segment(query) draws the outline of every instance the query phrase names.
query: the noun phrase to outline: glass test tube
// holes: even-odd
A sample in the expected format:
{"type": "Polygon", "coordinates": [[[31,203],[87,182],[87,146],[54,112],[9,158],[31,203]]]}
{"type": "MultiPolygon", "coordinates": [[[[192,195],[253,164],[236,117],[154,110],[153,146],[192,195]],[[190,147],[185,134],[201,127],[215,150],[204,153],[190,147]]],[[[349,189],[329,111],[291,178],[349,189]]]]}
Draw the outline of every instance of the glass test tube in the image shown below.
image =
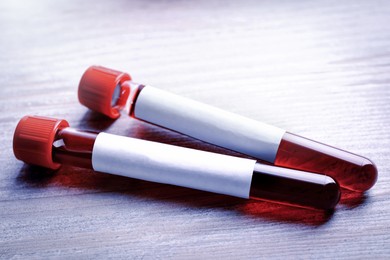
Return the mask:
{"type": "Polygon", "coordinates": [[[317,174],[260,164],[253,160],[192,149],[104,133],[97,133],[78,130],[70,127],[66,120],[34,116],[27,116],[22,118],[16,128],[13,143],[14,154],[18,159],[30,164],[34,164],[53,169],[58,169],[62,164],[91,169],[97,171],[150,181],[181,186],[243,198],[249,198],[272,201],[284,204],[317,209],[326,210],[334,208],[340,199],[340,192],[338,184],[330,177],[317,174]]]}
{"type": "Polygon", "coordinates": [[[135,88],[135,93],[130,101],[130,115],[135,118],[176,131],[209,143],[233,150],[273,164],[277,166],[318,173],[330,176],[337,180],[342,187],[355,191],[363,192],[371,188],[377,180],[377,169],[374,163],[367,158],[290,133],[282,129],[253,120],[207,105],[149,86],[141,85],[133,82],[128,74],[98,66],[92,66],[86,70],[81,79],[78,92],[79,101],[89,108],[113,118],[119,117],[120,111],[125,105],[130,93],[130,87],[135,88]]]}

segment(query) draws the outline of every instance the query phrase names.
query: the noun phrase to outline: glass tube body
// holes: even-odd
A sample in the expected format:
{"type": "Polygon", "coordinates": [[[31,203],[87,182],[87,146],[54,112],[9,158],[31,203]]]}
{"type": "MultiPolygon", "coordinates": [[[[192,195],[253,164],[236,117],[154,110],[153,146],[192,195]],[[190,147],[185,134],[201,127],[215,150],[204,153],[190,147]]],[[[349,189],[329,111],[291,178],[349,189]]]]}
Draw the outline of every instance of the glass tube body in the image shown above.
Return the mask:
{"type": "MultiPolygon", "coordinates": [[[[355,191],[363,192],[371,188],[375,183],[377,179],[377,169],[374,163],[367,158],[284,131],[280,133],[281,138],[276,141],[271,130],[263,136],[268,134],[277,145],[270,148],[259,145],[250,149],[240,147],[239,140],[225,136],[221,126],[216,126],[221,121],[235,114],[226,112],[219,118],[216,115],[214,122],[201,122],[202,118],[208,119],[209,114],[207,108],[211,111],[212,107],[180,97],[176,95],[169,94],[169,96],[178,106],[168,112],[161,112],[167,107],[168,99],[161,101],[158,99],[166,92],[159,90],[159,95],[155,95],[153,101],[149,102],[148,107],[148,114],[153,115],[147,118],[142,114],[137,112],[137,106],[139,107],[144,104],[137,104],[145,101],[139,102],[140,96],[149,94],[142,94],[147,89],[151,92],[150,87],[128,81],[127,83],[137,90],[133,96],[130,109],[130,115],[135,118],[164,127],[196,138],[217,145],[246,154],[258,159],[269,162],[277,166],[317,173],[329,176],[337,180],[342,187],[355,191]],[[214,139],[198,133],[206,129],[210,132],[219,132],[214,139]],[[202,110],[195,109],[193,114],[187,110],[194,109],[194,105],[206,107],[202,110]],[[187,120],[188,127],[179,126],[179,121],[187,120]],[[273,149],[272,156],[264,156],[268,151],[273,149]],[[169,117],[174,115],[179,119],[169,121],[169,117]],[[225,145],[223,138],[228,139],[229,144],[225,145]],[[161,120],[160,118],[166,116],[168,120],[161,120]],[[194,117],[194,121],[188,121],[190,117],[194,117]],[[186,105],[191,103],[193,107],[186,105]]],[[[242,117],[225,125],[237,124],[237,130],[241,125],[239,119],[246,120],[242,117]]],[[[238,135],[239,129],[232,136],[238,135]]],[[[224,131],[229,134],[234,131],[224,131]]],[[[275,128],[275,131],[280,131],[280,129],[275,128]]]]}
{"type": "MultiPolygon", "coordinates": [[[[329,177],[311,173],[282,168],[256,163],[253,170],[250,186],[249,198],[271,201],[296,206],[325,210],[334,208],[340,198],[339,186],[333,179],[329,177]]],[[[53,145],[53,162],[79,167],[93,169],[92,160],[93,147],[98,134],[96,133],[81,131],[69,127],[58,131],[56,140],[53,145]]]]}

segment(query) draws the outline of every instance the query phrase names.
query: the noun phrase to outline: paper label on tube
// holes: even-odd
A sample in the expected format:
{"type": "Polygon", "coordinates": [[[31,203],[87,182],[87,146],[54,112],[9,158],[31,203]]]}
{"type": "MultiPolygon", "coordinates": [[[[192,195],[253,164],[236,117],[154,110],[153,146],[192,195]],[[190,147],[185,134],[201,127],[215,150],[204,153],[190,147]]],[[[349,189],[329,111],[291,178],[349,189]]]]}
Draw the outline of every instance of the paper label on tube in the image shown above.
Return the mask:
{"type": "Polygon", "coordinates": [[[145,86],[140,92],[135,105],[134,112],[135,117],[154,124],[176,131],[203,141],[223,147],[273,163],[281,140],[285,132],[285,130],[263,123],[195,101],[149,86],[145,86]]]}
{"type": "Polygon", "coordinates": [[[256,161],[252,160],[186,148],[132,138],[119,136],[105,133],[100,133],[96,138],[92,154],[92,161],[93,169],[97,171],[150,181],[175,185],[212,192],[244,198],[249,198],[250,188],[254,166],[256,161]]]}

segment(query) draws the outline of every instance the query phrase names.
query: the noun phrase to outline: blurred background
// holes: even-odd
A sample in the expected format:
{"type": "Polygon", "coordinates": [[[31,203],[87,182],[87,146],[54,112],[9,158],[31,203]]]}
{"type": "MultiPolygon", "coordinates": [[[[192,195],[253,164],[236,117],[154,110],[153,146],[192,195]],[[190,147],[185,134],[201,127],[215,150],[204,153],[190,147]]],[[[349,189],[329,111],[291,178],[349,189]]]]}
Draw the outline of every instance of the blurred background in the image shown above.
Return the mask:
{"type": "Polygon", "coordinates": [[[389,257],[390,199],[389,185],[390,139],[390,2],[386,1],[179,1],[77,1],[73,0],[45,1],[2,0],[0,8],[0,258],[109,258],[158,258],[340,258],[389,257]],[[67,119],[73,127],[113,133],[228,154],[240,155],[125,116],[114,122],[89,111],[77,101],[77,87],[82,74],[89,66],[94,64],[128,72],[136,82],[147,84],[289,130],[295,133],[366,156],[376,162],[380,173],[377,184],[364,195],[344,191],[340,204],[333,213],[316,212],[263,202],[245,201],[224,196],[96,173],[86,170],[65,167],[55,174],[45,173],[43,169],[27,166],[14,158],[12,150],[13,131],[19,119],[26,114],[42,115],[67,119]]]}

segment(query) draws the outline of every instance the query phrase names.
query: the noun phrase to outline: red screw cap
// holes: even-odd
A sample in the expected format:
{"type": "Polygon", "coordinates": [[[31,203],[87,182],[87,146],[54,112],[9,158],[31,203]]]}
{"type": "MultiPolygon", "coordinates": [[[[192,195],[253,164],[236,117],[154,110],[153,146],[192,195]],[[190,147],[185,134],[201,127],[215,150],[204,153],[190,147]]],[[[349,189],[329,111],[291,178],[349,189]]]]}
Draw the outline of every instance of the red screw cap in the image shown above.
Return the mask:
{"type": "Polygon", "coordinates": [[[25,162],[25,163],[37,165],[53,169],[58,169],[61,165],[52,161],[52,147],[57,131],[70,126],[66,120],[65,120],[36,116],[24,116],[19,122],[15,130],[13,141],[13,149],[16,158],[25,162]]]}
{"type": "Polygon", "coordinates": [[[80,103],[93,110],[101,113],[113,119],[118,118],[120,114],[119,111],[123,108],[130,93],[130,88],[128,84],[121,84],[131,79],[129,74],[113,70],[99,66],[90,66],[85,72],[80,80],[78,92],[78,96],[80,103]],[[117,100],[113,100],[116,90],[120,92],[117,100]]]}

